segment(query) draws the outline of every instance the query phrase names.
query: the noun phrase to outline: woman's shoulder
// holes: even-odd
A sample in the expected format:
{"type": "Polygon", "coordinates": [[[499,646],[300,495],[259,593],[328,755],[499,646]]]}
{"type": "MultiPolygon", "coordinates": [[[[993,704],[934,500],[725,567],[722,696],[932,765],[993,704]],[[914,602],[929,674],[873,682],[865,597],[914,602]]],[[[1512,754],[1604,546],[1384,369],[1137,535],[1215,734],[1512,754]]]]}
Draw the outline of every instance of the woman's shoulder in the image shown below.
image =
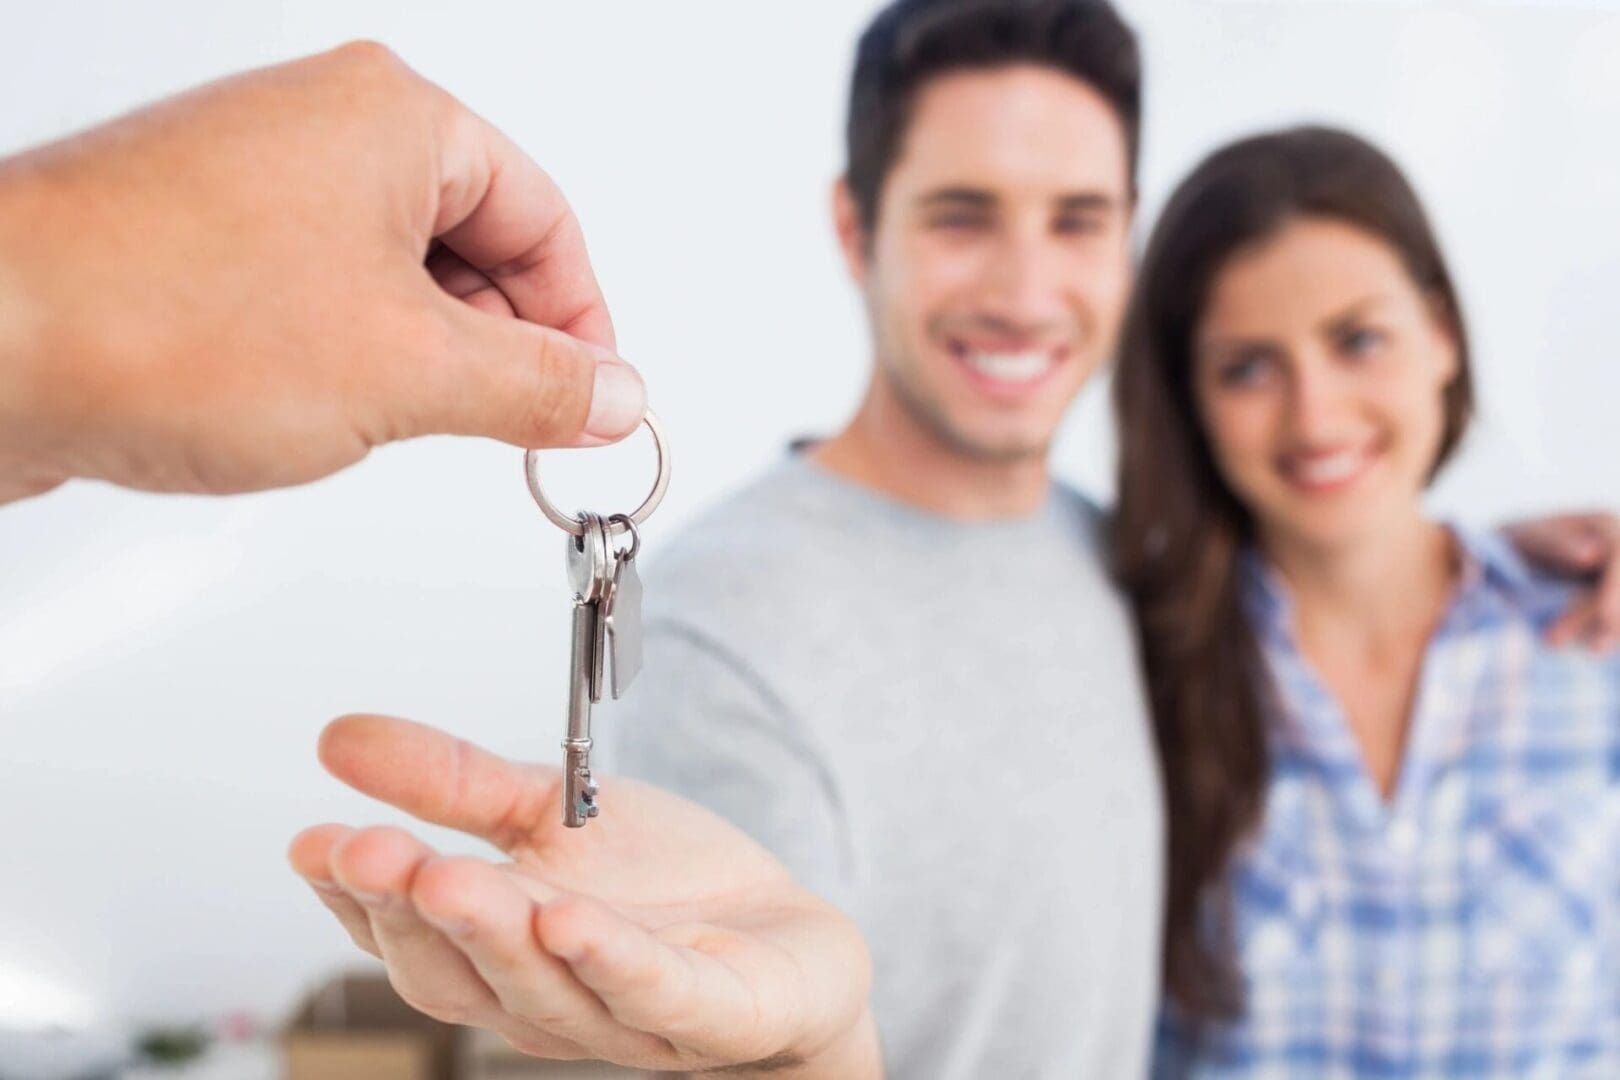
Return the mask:
{"type": "Polygon", "coordinates": [[[1580,596],[1582,583],[1555,574],[1529,561],[1517,548],[1505,532],[1498,529],[1483,529],[1453,524],[1449,526],[1458,543],[1462,563],[1459,596],[1465,598],[1472,593],[1494,600],[1504,611],[1529,620],[1540,628],[1548,626],[1580,596]]]}
{"type": "Polygon", "coordinates": [[[1581,645],[1555,646],[1547,640],[1548,631],[1575,604],[1579,603],[1590,585],[1558,575],[1527,560],[1500,530],[1474,530],[1452,526],[1463,553],[1463,572],[1458,597],[1462,627],[1488,633],[1496,628],[1529,648],[1532,672],[1550,684],[1582,685],[1594,692],[1607,692],[1620,716],[1620,650],[1596,652],[1581,645]]]}

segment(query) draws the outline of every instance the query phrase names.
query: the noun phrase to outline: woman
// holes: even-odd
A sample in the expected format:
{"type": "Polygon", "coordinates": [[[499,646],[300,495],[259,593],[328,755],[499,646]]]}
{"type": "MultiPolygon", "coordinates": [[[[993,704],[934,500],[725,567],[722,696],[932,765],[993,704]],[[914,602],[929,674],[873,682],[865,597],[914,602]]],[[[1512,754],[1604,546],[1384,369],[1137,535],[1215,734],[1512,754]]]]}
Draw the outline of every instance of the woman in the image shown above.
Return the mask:
{"type": "Polygon", "coordinates": [[[1180,187],[1153,232],[1125,330],[1116,390],[1122,441],[1116,542],[1119,571],[1137,609],[1171,817],[1164,1012],[1158,1068],[1161,1075],[1620,1076],[1620,661],[1546,647],[1540,633],[1568,593],[1535,575],[1504,543],[1435,521],[1422,510],[1422,491],[1459,444],[1473,407],[1467,338],[1456,290],[1418,200],[1396,167],[1374,147],[1344,132],[1309,127],[1245,140],[1212,155],[1180,187]]]}

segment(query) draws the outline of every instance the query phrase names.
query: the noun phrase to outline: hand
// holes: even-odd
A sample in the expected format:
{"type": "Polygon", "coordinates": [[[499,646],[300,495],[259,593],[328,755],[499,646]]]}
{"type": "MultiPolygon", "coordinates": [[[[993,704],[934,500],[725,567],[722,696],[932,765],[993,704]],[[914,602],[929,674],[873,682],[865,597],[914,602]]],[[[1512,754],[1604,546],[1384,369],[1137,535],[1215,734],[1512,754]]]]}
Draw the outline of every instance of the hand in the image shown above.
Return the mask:
{"type": "Polygon", "coordinates": [[[548,1058],[598,1058],[637,1068],[680,1071],[749,1064],[777,1075],[864,1077],[881,1073],[874,1028],[866,1011],[870,963],[861,935],[846,917],[797,885],[766,851],[715,815],[655,788],[611,777],[600,780],[601,816],[579,831],[561,825],[560,772],[552,768],[515,765],[430,728],[380,717],[352,716],[335,721],[321,737],[320,758],[333,774],[357,789],[426,820],[477,835],[509,854],[511,862],[440,856],[399,828],[320,826],[302,832],[292,843],[289,859],[363,949],[383,959],[395,988],[413,1006],[444,1021],[492,1028],[522,1051],[548,1058]]]}
{"type": "Polygon", "coordinates": [[[600,444],[634,431],[646,407],[639,375],[615,357],[613,330],[574,216],[552,180],[500,133],[377,45],[362,43],[211,84],[72,138],[0,162],[0,503],[82,476],[155,491],[234,492],[307,482],[351,464],[382,443],[428,433],[480,434],[525,447],[600,444]]]}
{"type": "Polygon", "coordinates": [[[1594,580],[1595,584],[1575,601],[1548,630],[1547,638],[1551,644],[1564,645],[1579,642],[1594,650],[1605,651],[1620,647],[1620,516],[1610,513],[1592,513],[1560,515],[1513,524],[1503,530],[1527,559],[1566,577],[1594,580]]]}

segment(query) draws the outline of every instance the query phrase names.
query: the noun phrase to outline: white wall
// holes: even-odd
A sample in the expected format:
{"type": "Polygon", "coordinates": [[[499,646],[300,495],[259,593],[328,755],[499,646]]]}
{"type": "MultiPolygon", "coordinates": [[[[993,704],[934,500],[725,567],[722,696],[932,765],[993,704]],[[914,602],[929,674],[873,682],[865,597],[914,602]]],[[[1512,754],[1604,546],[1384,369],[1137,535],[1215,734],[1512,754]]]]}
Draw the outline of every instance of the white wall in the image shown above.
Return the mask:
{"type": "MultiPolygon", "coordinates": [[[[213,501],[147,497],[82,484],[0,512],[0,1026],[31,1017],[183,1018],[241,1007],[276,1014],[312,974],[348,956],[347,941],[282,863],[285,841],[308,822],[390,820],[323,776],[311,755],[322,722],[351,708],[391,711],[442,724],[512,755],[551,757],[561,736],[567,603],[558,536],[528,501],[515,450],[487,443],[432,440],[386,450],[344,475],[301,490],[213,501]]],[[[642,367],[674,442],[676,485],[646,534],[651,552],[683,519],[776,453],[787,435],[831,429],[856,397],[865,366],[863,327],[827,228],[826,188],[838,169],[842,98],[853,37],[874,6],[868,0],[458,4],[293,2],[246,7],[190,0],[138,5],[6,5],[0,37],[0,152],[51,137],[219,73],[366,36],[380,39],[509,131],[555,173],[583,218],[626,354],[642,367]]],[[[1151,69],[1145,188],[1150,213],[1178,174],[1218,141],[1258,126],[1314,117],[1349,123],[1391,146],[1427,194],[1466,289],[1487,416],[1466,458],[1443,483],[1442,503],[1477,520],[1549,505],[1620,504],[1620,328],[1620,18],[1602,3],[1125,1],[1145,39],[1151,69]]],[[[617,507],[639,497],[648,455],[639,442],[555,463],[558,500],[617,507]]],[[[1106,411],[1099,387],[1086,396],[1061,447],[1061,470],[1100,493],[1108,488],[1106,411]]]]}

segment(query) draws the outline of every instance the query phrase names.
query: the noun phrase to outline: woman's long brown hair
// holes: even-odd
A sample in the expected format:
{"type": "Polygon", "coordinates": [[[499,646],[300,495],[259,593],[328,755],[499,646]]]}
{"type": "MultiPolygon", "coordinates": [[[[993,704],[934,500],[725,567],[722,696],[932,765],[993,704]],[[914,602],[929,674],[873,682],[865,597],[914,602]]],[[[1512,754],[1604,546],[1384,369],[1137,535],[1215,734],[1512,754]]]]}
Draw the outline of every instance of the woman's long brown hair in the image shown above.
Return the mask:
{"type": "Polygon", "coordinates": [[[1459,373],[1444,393],[1445,430],[1435,469],[1453,452],[1473,408],[1465,330],[1454,286],[1419,200],[1393,161],[1367,142],[1340,130],[1306,127],[1244,139],[1209,156],[1175,191],[1149,239],[1123,332],[1114,391],[1120,446],[1114,552],[1115,570],[1134,605],[1166,792],[1169,833],[1164,979],[1167,995],[1193,1020],[1233,1016],[1243,1009],[1243,989],[1232,952],[1231,927],[1222,882],[1232,852],[1261,818],[1270,761],[1265,720],[1269,682],[1240,596],[1240,558],[1253,537],[1251,518],[1217,471],[1194,400],[1191,345],[1214,279],[1234,254],[1264,242],[1292,220],[1321,217],[1351,224],[1386,242],[1452,329],[1459,352],[1459,373]]]}

